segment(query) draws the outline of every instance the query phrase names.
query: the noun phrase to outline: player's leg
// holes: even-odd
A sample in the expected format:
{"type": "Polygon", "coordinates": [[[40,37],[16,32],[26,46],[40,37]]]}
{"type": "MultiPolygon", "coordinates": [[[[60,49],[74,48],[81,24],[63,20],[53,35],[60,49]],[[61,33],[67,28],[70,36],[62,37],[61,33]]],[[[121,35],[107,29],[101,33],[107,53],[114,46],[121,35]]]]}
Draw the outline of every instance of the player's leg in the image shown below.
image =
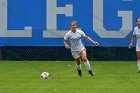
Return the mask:
{"type": "Polygon", "coordinates": [[[84,61],[84,64],[87,69],[90,75],[91,74],[93,77],[95,73],[93,72],[92,72],[89,61],[88,62],[86,51],[84,48],[80,53],[81,55],[82,61],[84,61]]]}
{"type": "Polygon", "coordinates": [[[81,58],[76,58],[75,61],[77,62],[75,62],[78,73],[78,74],[81,78],[82,75],[81,68],[81,58]]]}
{"type": "Polygon", "coordinates": [[[137,59],[138,71],[139,69],[138,73],[140,73],[140,51],[138,51],[136,52],[137,56],[137,59]]]}
{"type": "Polygon", "coordinates": [[[76,62],[75,63],[78,73],[78,74],[81,78],[82,75],[81,68],[81,62],[80,53],[77,51],[71,51],[72,55],[76,62]]]}

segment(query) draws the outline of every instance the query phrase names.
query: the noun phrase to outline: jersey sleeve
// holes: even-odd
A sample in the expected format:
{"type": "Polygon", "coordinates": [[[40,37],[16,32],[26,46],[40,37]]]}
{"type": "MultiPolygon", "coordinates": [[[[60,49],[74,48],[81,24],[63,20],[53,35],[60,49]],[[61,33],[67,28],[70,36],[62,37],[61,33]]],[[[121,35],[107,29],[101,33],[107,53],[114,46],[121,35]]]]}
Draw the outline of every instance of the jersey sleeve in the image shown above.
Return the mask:
{"type": "Polygon", "coordinates": [[[80,29],[80,34],[84,37],[87,35],[81,30],[80,29]]]}
{"type": "Polygon", "coordinates": [[[136,28],[134,28],[133,35],[136,35],[136,28]]]}
{"type": "Polygon", "coordinates": [[[69,33],[66,33],[64,37],[64,40],[67,40],[69,37],[69,33]]]}

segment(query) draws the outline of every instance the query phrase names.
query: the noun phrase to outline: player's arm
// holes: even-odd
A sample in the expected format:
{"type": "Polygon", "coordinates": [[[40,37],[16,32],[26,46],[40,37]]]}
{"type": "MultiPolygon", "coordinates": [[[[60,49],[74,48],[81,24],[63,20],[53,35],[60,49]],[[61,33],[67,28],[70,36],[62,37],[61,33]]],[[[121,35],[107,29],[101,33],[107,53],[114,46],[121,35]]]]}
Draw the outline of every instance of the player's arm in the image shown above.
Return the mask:
{"type": "Polygon", "coordinates": [[[65,48],[69,49],[70,47],[67,43],[67,39],[69,38],[69,34],[67,32],[66,35],[64,37],[64,41],[63,41],[65,48]]]}
{"type": "Polygon", "coordinates": [[[71,47],[67,44],[67,40],[64,39],[64,44],[65,48],[69,49],[71,47]]]}
{"type": "Polygon", "coordinates": [[[135,39],[136,35],[133,35],[130,42],[129,46],[129,50],[131,48],[135,39]]]}
{"type": "Polygon", "coordinates": [[[136,37],[136,32],[135,28],[130,42],[130,43],[128,47],[130,49],[131,48],[136,37]]]}
{"type": "Polygon", "coordinates": [[[98,42],[93,40],[89,37],[88,36],[84,36],[85,39],[91,42],[96,45],[100,45],[99,44],[98,42]]]}

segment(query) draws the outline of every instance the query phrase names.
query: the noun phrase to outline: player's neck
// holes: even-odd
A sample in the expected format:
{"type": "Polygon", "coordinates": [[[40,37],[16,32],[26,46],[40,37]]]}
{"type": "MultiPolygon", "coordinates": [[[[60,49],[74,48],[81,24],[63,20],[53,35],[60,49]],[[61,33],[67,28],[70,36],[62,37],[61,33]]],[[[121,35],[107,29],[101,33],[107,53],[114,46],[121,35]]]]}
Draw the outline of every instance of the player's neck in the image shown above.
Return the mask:
{"type": "Polygon", "coordinates": [[[76,28],[75,30],[71,30],[74,34],[76,32],[76,28]]]}
{"type": "Polygon", "coordinates": [[[140,29],[140,26],[138,26],[138,29],[140,29]]]}

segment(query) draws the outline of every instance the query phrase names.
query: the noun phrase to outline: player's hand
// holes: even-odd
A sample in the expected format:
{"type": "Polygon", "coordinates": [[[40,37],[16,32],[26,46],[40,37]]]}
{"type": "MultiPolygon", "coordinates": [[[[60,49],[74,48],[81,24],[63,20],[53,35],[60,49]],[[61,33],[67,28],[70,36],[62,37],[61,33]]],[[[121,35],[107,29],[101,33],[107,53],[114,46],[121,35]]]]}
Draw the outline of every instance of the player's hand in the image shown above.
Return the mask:
{"type": "Polygon", "coordinates": [[[99,45],[99,43],[95,41],[93,42],[95,45],[99,45]]]}
{"type": "Polygon", "coordinates": [[[128,47],[130,50],[132,47],[132,43],[130,43],[128,47]]]}
{"type": "Polygon", "coordinates": [[[65,45],[65,46],[66,49],[70,49],[70,46],[69,45],[65,45]]]}

